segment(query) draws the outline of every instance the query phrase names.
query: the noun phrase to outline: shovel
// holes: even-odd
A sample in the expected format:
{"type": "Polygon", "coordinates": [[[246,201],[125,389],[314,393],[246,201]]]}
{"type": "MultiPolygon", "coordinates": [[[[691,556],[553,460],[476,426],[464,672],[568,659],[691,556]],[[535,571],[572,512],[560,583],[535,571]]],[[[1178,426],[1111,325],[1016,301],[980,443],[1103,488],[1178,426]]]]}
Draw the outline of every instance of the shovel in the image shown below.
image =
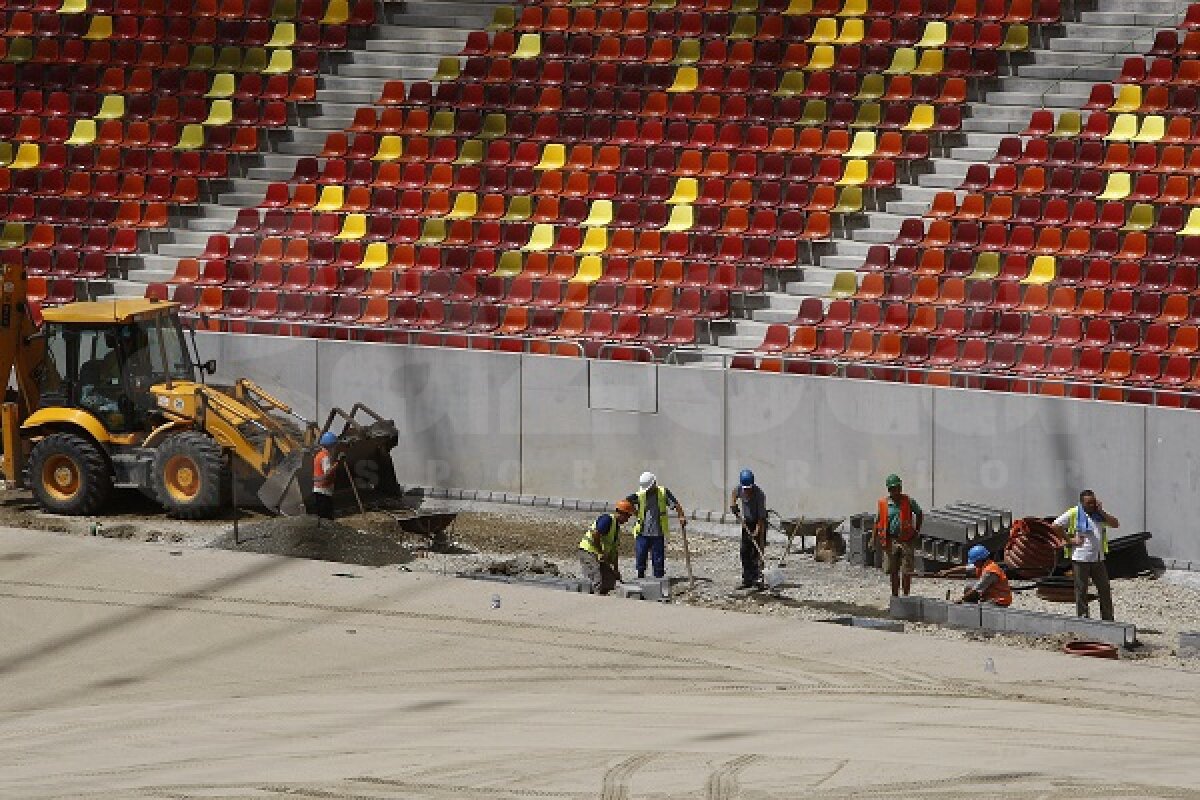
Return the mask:
{"type": "MultiPolygon", "coordinates": [[[[779,588],[784,581],[784,575],[782,570],[779,565],[765,572],[763,576],[764,581],[768,588],[773,591],[779,588]]],[[[767,562],[763,549],[759,544],[756,536],[746,528],[745,522],[742,522],[742,527],[743,535],[748,535],[758,553],[762,567],[765,569],[767,562]]]]}

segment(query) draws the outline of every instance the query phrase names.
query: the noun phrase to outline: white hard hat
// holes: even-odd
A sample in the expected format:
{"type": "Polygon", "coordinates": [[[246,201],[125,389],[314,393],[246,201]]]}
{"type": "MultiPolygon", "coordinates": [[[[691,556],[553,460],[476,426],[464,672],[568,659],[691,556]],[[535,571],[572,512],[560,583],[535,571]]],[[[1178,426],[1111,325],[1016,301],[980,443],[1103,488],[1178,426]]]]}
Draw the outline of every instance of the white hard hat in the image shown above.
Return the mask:
{"type": "Polygon", "coordinates": [[[650,472],[643,472],[639,478],[639,485],[642,490],[646,490],[657,484],[656,476],[650,472]]]}

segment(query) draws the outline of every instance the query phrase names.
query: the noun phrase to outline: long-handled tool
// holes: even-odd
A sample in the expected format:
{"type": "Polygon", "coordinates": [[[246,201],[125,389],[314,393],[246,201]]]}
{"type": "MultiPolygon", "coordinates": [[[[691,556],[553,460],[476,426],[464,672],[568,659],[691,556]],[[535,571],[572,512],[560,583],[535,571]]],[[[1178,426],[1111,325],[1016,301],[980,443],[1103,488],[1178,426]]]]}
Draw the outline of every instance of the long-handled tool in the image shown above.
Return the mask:
{"type": "Polygon", "coordinates": [[[689,544],[686,531],[686,520],[681,520],[681,535],[684,552],[686,569],[688,576],[690,589],[695,589],[695,580],[691,560],[689,544]]]}
{"type": "Polygon", "coordinates": [[[760,562],[761,577],[769,589],[775,590],[784,582],[784,576],[781,569],[782,559],[779,565],[769,571],[766,569],[767,561],[763,547],[758,543],[758,537],[751,532],[742,521],[742,533],[749,538],[758,554],[760,562]]]}

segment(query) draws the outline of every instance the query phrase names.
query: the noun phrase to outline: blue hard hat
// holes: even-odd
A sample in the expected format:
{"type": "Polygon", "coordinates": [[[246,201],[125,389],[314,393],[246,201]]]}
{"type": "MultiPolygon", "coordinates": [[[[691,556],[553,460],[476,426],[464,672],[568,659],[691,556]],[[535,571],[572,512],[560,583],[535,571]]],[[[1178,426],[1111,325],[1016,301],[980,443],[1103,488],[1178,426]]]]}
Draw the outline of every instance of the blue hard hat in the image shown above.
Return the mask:
{"type": "Polygon", "coordinates": [[[337,436],[330,431],[326,431],[320,436],[319,443],[322,446],[329,446],[337,443],[337,436]]]}
{"type": "Polygon", "coordinates": [[[753,485],[755,481],[754,473],[749,469],[742,469],[739,476],[740,485],[748,487],[753,485]]]}
{"type": "Polygon", "coordinates": [[[601,534],[607,534],[611,528],[612,521],[610,515],[604,514],[598,517],[595,524],[596,530],[601,534]]]}
{"type": "Polygon", "coordinates": [[[982,545],[975,545],[968,550],[967,561],[970,565],[975,565],[990,558],[990,553],[986,547],[982,545]]]}

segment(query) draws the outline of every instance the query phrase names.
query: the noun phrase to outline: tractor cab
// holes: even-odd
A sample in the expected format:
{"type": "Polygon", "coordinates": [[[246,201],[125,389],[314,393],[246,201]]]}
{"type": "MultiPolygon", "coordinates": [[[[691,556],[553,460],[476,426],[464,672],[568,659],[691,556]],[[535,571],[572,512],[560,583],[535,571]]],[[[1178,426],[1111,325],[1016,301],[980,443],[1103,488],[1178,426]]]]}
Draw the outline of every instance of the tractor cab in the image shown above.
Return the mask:
{"type": "Polygon", "coordinates": [[[110,433],[120,435],[146,430],[149,414],[155,409],[155,399],[150,390],[153,385],[201,380],[203,371],[194,361],[173,303],[136,299],[101,302],[82,302],[44,310],[40,337],[44,340],[45,354],[41,367],[34,371],[41,407],[81,408],[96,417],[110,433]]]}

